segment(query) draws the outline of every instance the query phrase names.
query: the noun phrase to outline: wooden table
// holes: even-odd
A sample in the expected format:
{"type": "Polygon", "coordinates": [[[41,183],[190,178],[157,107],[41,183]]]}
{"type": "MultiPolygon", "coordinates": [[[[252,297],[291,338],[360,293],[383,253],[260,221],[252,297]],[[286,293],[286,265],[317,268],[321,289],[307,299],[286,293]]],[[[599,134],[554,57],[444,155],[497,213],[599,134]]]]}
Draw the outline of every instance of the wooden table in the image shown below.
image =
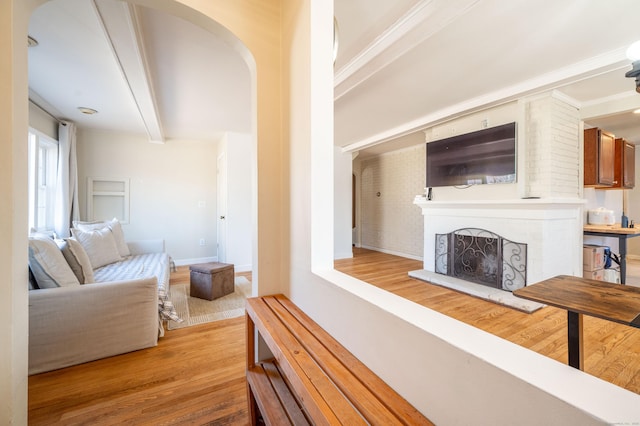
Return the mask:
{"type": "Polygon", "coordinates": [[[628,228],[622,228],[619,223],[612,225],[584,225],[583,230],[584,235],[597,236],[613,238],[617,238],[619,242],[620,262],[620,282],[625,285],[626,279],[626,265],[627,243],[627,239],[633,237],[640,236],[640,227],[628,228]]]}
{"type": "Polygon", "coordinates": [[[571,276],[562,275],[528,286],[516,290],[512,293],[519,297],[568,310],[568,364],[582,370],[584,366],[583,345],[583,328],[582,324],[583,314],[635,327],[640,328],[640,288],[571,276]]]}

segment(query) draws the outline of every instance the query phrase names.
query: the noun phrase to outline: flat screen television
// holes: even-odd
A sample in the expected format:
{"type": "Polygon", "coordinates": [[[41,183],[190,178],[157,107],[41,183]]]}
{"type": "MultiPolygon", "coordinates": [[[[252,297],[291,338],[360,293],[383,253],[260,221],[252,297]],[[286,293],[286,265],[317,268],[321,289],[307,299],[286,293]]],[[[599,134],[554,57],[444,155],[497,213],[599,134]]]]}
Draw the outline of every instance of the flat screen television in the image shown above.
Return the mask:
{"type": "Polygon", "coordinates": [[[472,185],[481,184],[514,183],[516,179],[516,123],[514,122],[432,142],[426,143],[426,187],[432,187],[472,185]]]}

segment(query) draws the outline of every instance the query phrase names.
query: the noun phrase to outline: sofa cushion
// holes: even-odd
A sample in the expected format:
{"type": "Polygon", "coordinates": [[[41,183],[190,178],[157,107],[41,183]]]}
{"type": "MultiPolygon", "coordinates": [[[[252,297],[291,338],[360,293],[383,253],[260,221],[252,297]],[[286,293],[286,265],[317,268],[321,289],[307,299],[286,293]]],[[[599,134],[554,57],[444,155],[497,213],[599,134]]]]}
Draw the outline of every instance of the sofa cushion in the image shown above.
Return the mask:
{"type": "Polygon", "coordinates": [[[81,244],[73,238],[68,238],[63,240],[57,240],[57,243],[64,257],[81,284],[93,283],[95,281],[92,266],[89,257],[81,244]]]}
{"type": "Polygon", "coordinates": [[[125,240],[124,233],[121,225],[117,218],[114,218],[109,221],[100,221],[88,222],[74,221],[73,224],[74,228],[85,231],[89,231],[109,227],[113,233],[120,256],[124,258],[131,255],[127,244],[125,240]]]}
{"type": "Polygon", "coordinates": [[[79,285],[80,283],[76,277],[53,239],[47,238],[29,237],[29,265],[39,289],[79,285]]]}
{"type": "Polygon", "coordinates": [[[89,258],[92,268],[96,269],[106,265],[120,261],[122,258],[118,251],[113,233],[108,226],[103,228],[89,231],[84,231],[74,228],[71,229],[72,236],[81,244],[89,258]]]}
{"type": "Polygon", "coordinates": [[[38,286],[32,271],[30,267],[28,268],[29,282],[29,290],[39,289],[38,288],[38,286]]]}
{"type": "MultiPolygon", "coordinates": [[[[170,298],[170,285],[169,256],[165,253],[145,253],[147,254],[134,255],[120,262],[104,266],[94,271],[95,279],[96,282],[104,282],[119,281],[144,278],[153,276],[157,278],[158,293],[158,306],[161,320],[166,320],[171,319],[178,322],[182,321],[176,311],[170,298]]],[[[164,331],[161,327],[161,336],[164,331]]]]}

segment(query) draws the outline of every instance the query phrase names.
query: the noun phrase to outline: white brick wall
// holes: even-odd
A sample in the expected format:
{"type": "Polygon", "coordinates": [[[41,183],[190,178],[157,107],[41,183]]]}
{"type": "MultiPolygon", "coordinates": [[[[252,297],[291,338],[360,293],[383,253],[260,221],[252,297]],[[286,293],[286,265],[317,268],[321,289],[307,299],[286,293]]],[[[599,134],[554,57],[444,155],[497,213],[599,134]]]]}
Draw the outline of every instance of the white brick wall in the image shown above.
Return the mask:
{"type": "Polygon", "coordinates": [[[579,170],[581,158],[580,143],[580,121],[578,109],[550,95],[533,100],[526,104],[526,120],[525,127],[527,159],[526,165],[527,185],[525,192],[529,195],[544,198],[551,197],[559,197],[576,198],[580,196],[581,183],[579,179],[579,170]]]}
{"type": "Polygon", "coordinates": [[[362,160],[361,165],[361,245],[365,247],[421,259],[423,250],[423,220],[421,212],[413,203],[414,195],[424,193],[425,177],[425,144],[362,160]]]}
{"type": "MultiPolygon", "coordinates": [[[[466,131],[479,130],[470,124],[480,126],[480,117],[497,115],[492,121],[499,122],[518,121],[518,126],[524,126],[524,144],[518,144],[526,150],[517,154],[525,156],[525,170],[518,170],[518,178],[526,182],[524,193],[527,197],[579,199],[581,186],[579,171],[582,155],[580,143],[580,121],[578,109],[550,93],[524,102],[524,123],[517,120],[518,112],[511,106],[501,107],[468,117],[463,117],[437,128],[438,132],[449,134],[453,128],[462,128],[466,131]]],[[[425,179],[425,144],[361,160],[361,215],[361,246],[418,258],[426,257],[425,252],[433,252],[433,247],[424,247],[424,221],[420,211],[412,202],[416,195],[424,194],[425,179]]],[[[459,200],[500,199],[506,195],[498,186],[479,185],[476,191],[458,191],[449,199],[459,200]]],[[[447,199],[439,196],[446,188],[436,188],[438,192],[434,200],[447,199]]],[[[468,226],[458,222],[457,227],[468,226]]]]}

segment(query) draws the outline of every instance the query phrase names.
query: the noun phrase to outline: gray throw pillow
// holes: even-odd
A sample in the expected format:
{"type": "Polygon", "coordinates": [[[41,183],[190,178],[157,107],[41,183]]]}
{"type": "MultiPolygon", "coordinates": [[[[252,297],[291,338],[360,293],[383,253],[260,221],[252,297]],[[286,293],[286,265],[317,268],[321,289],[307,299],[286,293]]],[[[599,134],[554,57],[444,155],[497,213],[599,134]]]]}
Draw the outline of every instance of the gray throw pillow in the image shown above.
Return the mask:
{"type": "Polygon", "coordinates": [[[108,226],[103,228],[89,231],[84,231],[74,228],[71,229],[72,236],[81,244],[88,256],[92,267],[94,270],[108,264],[114,263],[123,260],[120,255],[112,231],[108,226]]]}
{"type": "Polygon", "coordinates": [[[66,286],[79,285],[80,283],[68,264],[54,240],[49,238],[29,237],[29,265],[35,278],[38,288],[53,288],[66,286]]]}
{"type": "Polygon", "coordinates": [[[71,237],[66,239],[56,241],[64,257],[81,284],[93,283],[95,280],[91,263],[89,258],[86,252],[80,243],[71,237]]]}

